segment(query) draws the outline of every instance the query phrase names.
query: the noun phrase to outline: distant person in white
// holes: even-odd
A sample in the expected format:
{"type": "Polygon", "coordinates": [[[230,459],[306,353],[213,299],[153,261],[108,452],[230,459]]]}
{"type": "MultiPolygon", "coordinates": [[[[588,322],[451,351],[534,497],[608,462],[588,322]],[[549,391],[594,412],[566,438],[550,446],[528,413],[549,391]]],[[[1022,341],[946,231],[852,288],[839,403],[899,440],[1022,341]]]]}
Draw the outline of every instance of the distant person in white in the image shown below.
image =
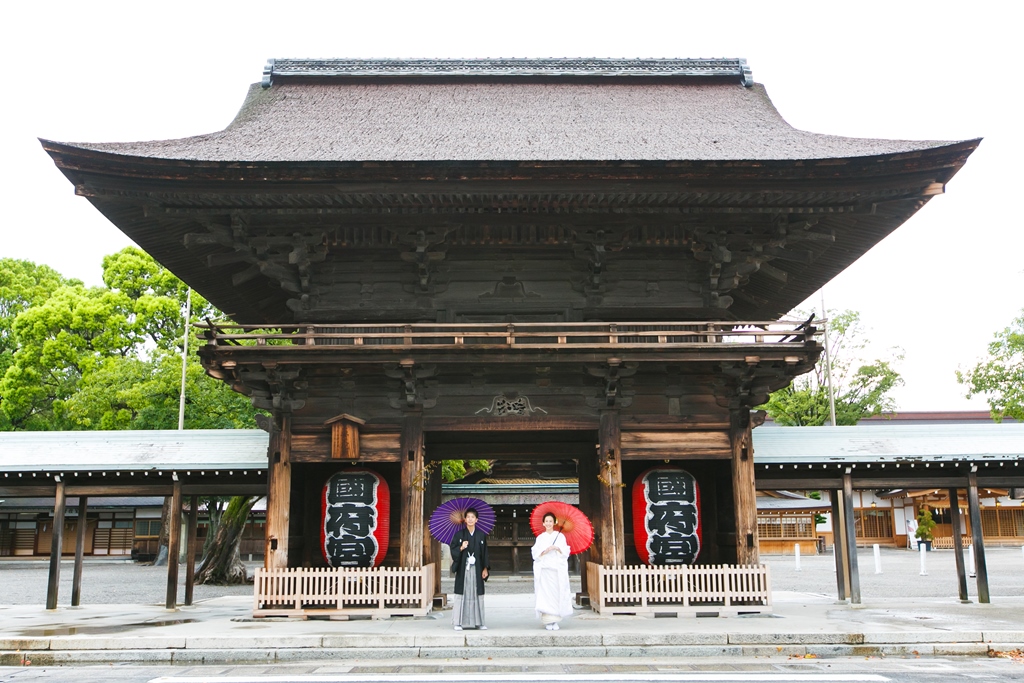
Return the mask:
{"type": "Polygon", "coordinates": [[[559,630],[559,622],[566,616],[570,616],[573,610],[568,570],[568,560],[571,551],[563,534],[554,530],[556,519],[554,514],[546,513],[543,518],[543,524],[545,531],[538,535],[532,550],[534,580],[536,599],[536,612],[547,630],[559,630]]]}

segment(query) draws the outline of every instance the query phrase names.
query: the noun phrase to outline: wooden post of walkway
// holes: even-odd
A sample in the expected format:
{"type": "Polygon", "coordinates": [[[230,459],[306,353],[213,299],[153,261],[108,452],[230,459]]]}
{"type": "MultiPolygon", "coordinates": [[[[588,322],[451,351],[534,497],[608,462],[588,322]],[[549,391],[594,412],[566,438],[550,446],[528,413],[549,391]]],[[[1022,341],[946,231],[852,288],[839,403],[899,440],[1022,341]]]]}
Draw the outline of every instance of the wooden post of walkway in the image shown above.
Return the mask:
{"type": "Polygon", "coordinates": [[[969,601],[965,563],[963,555],[963,545],[962,538],[963,528],[958,499],[958,489],[954,487],[947,490],[950,502],[950,513],[952,532],[953,547],[955,555],[958,583],[958,590],[959,600],[963,603],[968,603],[969,601]]]}
{"type": "Polygon", "coordinates": [[[181,483],[175,474],[173,480],[172,498],[169,513],[168,566],[166,596],[165,605],[166,609],[175,609],[177,605],[177,588],[179,572],[182,502],[181,483]]]}
{"type": "Polygon", "coordinates": [[[78,509],[78,520],[74,566],[71,606],[76,607],[80,606],[82,576],[84,549],[87,525],[88,497],[80,495],[78,509]]]}
{"type": "Polygon", "coordinates": [[[846,468],[843,478],[843,495],[846,550],[850,591],[850,600],[852,604],[861,604],[858,560],[856,548],[856,523],[853,505],[852,473],[850,468],[846,468]]]}
{"type": "Polygon", "coordinates": [[[424,491],[426,487],[426,476],[423,443],[423,428],[422,413],[415,412],[407,415],[404,419],[401,437],[401,532],[400,563],[401,567],[422,567],[424,554],[424,491]]]}
{"type": "Polygon", "coordinates": [[[836,567],[837,595],[839,600],[845,601],[850,593],[847,578],[845,552],[845,531],[843,523],[842,508],[840,499],[842,491],[833,489],[829,491],[831,507],[831,524],[833,532],[833,538],[834,558],[836,567]]]}
{"type": "Polygon", "coordinates": [[[625,556],[623,506],[620,416],[618,410],[604,410],[600,417],[598,461],[597,466],[600,485],[599,496],[599,515],[595,521],[600,533],[601,563],[606,566],[621,566],[625,556]]]}
{"type": "Polygon", "coordinates": [[[291,417],[288,413],[280,416],[280,428],[273,430],[269,446],[268,489],[265,536],[265,569],[283,569],[288,567],[289,531],[291,496],[291,470],[290,465],[291,417]]]}
{"type": "Polygon", "coordinates": [[[968,477],[968,508],[970,519],[973,551],[975,560],[978,596],[979,603],[990,603],[990,598],[987,574],[987,565],[985,557],[979,497],[978,498],[976,466],[972,465],[968,477]]]}
{"type": "Polygon", "coordinates": [[[759,564],[757,529],[756,487],[754,477],[754,467],[749,410],[730,411],[730,431],[729,435],[732,452],[731,464],[734,513],[736,524],[736,563],[742,565],[759,564]]]}
{"type": "Polygon", "coordinates": [[[51,548],[46,605],[46,609],[54,611],[57,607],[60,575],[60,566],[63,542],[63,532],[66,502],[65,491],[65,484],[61,477],[57,475],[53,523],[51,537],[51,548]]]}
{"type": "Polygon", "coordinates": [[[197,540],[197,528],[198,496],[194,495],[190,497],[190,505],[187,528],[186,571],[186,579],[185,588],[184,605],[189,606],[193,605],[195,569],[195,558],[198,547],[197,540]]]}

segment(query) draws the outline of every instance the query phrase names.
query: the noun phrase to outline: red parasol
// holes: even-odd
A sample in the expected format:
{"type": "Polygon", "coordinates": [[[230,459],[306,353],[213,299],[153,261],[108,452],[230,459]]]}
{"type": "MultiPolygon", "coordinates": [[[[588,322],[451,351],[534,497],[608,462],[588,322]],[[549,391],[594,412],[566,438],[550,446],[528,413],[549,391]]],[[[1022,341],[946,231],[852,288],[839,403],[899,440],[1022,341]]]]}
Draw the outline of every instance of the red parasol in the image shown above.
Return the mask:
{"type": "Polygon", "coordinates": [[[530,516],[530,525],[532,532],[537,535],[544,532],[543,519],[544,515],[549,512],[555,515],[556,520],[554,530],[563,532],[572,554],[578,554],[589,548],[593,541],[594,535],[592,523],[579,509],[570,504],[557,501],[547,501],[536,506],[530,516]]]}

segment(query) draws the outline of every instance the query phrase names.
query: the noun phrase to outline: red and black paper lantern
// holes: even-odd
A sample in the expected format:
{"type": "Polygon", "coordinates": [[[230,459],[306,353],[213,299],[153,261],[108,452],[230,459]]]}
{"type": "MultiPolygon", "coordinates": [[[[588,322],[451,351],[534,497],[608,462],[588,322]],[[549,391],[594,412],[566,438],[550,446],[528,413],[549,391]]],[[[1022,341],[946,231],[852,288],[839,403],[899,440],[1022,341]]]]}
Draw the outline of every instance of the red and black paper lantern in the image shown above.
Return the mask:
{"type": "Polygon", "coordinates": [[[361,469],[350,469],[338,472],[330,477],[323,488],[322,507],[321,547],[325,561],[332,567],[372,567],[381,565],[388,549],[390,520],[390,496],[388,484],[377,472],[361,469]]]}
{"type": "Polygon", "coordinates": [[[692,564],[696,559],[701,549],[700,498],[699,490],[695,477],[681,468],[657,467],[646,471],[635,480],[632,493],[635,547],[642,561],[650,565],[663,565],[692,564]]]}

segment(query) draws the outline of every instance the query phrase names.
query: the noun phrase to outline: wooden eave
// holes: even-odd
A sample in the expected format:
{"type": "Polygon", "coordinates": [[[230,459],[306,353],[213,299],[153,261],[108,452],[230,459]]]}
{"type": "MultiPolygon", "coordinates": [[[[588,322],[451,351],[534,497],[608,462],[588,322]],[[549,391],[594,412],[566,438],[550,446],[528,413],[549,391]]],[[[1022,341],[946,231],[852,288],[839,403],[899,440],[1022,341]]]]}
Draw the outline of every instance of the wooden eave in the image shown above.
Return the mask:
{"type": "Polygon", "coordinates": [[[836,242],[821,253],[809,253],[805,263],[787,262],[781,276],[775,262],[738,291],[731,309],[721,311],[723,319],[763,319],[782,315],[852,263],[940,192],[980,142],[975,140],[915,152],[868,157],[787,161],[389,162],[209,162],[130,157],[47,141],[42,144],[77,190],[140,246],[238,322],[277,324],[294,320],[286,292],[268,277],[248,281],[243,291],[232,283],[232,269],[207,265],[230,254],[230,249],[215,245],[184,249],[185,236],[198,231],[202,222],[242,218],[289,230],[294,226],[385,225],[408,228],[439,223],[465,225],[572,224],[582,218],[611,227],[673,225],[696,219],[738,226],[773,220],[814,220],[814,234],[836,242]],[[502,207],[506,197],[538,199],[523,210],[502,207]]]}

